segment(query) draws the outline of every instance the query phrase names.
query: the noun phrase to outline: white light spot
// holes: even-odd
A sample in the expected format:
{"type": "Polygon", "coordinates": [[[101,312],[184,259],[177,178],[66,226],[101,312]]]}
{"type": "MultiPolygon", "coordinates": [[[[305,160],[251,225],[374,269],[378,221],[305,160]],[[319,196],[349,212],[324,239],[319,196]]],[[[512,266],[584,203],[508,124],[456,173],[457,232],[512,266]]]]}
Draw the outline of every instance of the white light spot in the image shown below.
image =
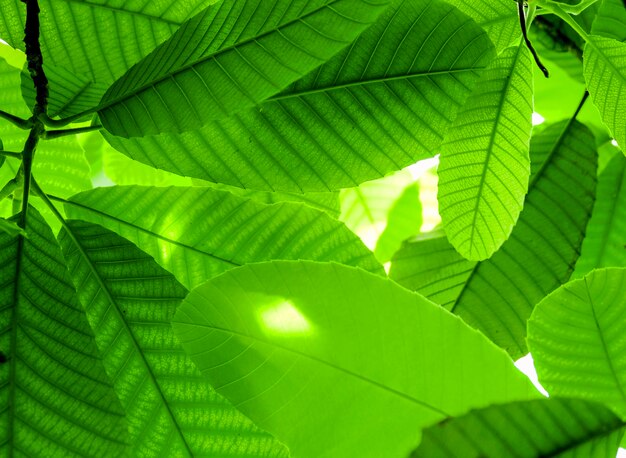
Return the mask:
{"type": "Polygon", "coordinates": [[[532,122],[533,126],[539,125],[545,122],[545,118],[543,116],[536,112],[533,112],[532,115],[532,122]]]}
{"type": "Polygon", "coordinates": [[[626,458],[626,449],[624,448],[619,448],[617,453],[616,458],[626,458]]]}
{"type": "Polygon", "coordinates": [[[426,173],[432,169],[438,166],[439,162],[439,154],[431,158],[419,161],[405,168],[409,171],[413,180],[415,181],[419,179],[426,173]]]}
{"type": "Polygon", "coordinates": [[[311,330],[311,325],[302,313],[289,301],[284,301],[261,310],[260,315],[261,321],[265,328],[273,333],[288,334],[309,334],[311,330]]]}
{"type": "Polygon", "coordinates": [[[384,268],[386,273],[389,274],[389,273],[391,266],[391,262],[386,262],[386,264],[385,262],[383,266],[384,268]]]}
{"type": "Polygon", "coordinates": [[[0,44],[4,45],[8,45],[8,43],[4,40],[0,39],[0,44]]]}
{"type": "MultiPolygon", "coordinates": [[[[611,142],[612,145],[616,147],[620,147],[619,146],[616,140],[614,139],[612,139],[611,142]]],[[[626,450],[626,449],[622,449],[622,450],[626,450]]]]}
{"type": "Polygon", "coordinates": [[[515,363],[516,367],[529,378],[541,394],[547,397],[549,397],[548,393],[541,385],[538,380],[538,377],[535,369],[533,360],[530,353],[525,356],[519,359],[515,363]]]}

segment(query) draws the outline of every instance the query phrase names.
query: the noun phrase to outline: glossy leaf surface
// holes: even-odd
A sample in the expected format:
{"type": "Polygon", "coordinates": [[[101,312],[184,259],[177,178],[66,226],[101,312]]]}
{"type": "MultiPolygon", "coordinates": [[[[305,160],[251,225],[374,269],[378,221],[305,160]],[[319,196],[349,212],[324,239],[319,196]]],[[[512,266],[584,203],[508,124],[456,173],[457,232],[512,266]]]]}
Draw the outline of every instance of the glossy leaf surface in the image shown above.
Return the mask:
{"type": "Polygon", "coordinates": [[[288,445],[293,456],[308,457],[382,456],[403,458],[419,440],[419,428],[446,417],[495,402],[529,399],[538,395],[505,354],[460,320],[421,296],[408,291],[387,279],[354,268],[332,263],[277,261],[247,265],[215,278],[193,290],[178,311],[173,321],[174,331],[201,371],[221,393],[258,424],[288,445]],[[434,384],[433,380],[446,380],[450,383],[434,384]]]}

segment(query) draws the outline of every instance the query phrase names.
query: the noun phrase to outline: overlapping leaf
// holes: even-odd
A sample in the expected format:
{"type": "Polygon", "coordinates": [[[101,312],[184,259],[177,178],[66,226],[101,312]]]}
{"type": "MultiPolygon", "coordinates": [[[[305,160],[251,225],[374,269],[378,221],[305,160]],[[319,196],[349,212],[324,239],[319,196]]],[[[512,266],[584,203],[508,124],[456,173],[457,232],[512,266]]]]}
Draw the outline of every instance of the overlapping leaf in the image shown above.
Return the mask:
{"type": "MultiPolygon", "coordinates": [[[[91,82],[112,82],[131,66],[172,35],[183,22],[215,0],[165,0],[161,1],[143,0],[118,1],[104,0],[75,1],[70,0],[40,0],[41,18],[41,43],[44,63],[69,70],[77,75],[85,75],[91,82]]],[[[15,48],[24,49],[25,5],[17,0],[0,0],[3,21],[0,21],[0,36],[15,48]]]]}
{"type": "Polygon", "coordinates": [[[286,449],[269,435],[265,435],[215,392],[201,375],[174,337],[169,323],[187,291],[173,276],[158,266],[152,258],[118,235],[99,226],[79,221],[68,221],[60,236],[60,242],[92,328],[107,371],[125,410],[128,421],[132,456],[229,456],[232,450],[239,450],[238,456],[257,457],[287,457],[286,449]]]}
{"type": "Polygon", "coordinates": [[[597,153],[593,136],[587,128],[575,121],[564,122],[550,126],[534,137],[531,145],[532,167],[531,183],[523,212],[510,238],[491,259],[478,263],[466,261],[459,255],[454,255],[452,246],[443,238],[408,244],[397,254],[391,268],[390,276],[406,286],[436,300],[482,332],[517,359],[526,353],[526,322],[537,302],[569,279],[579,254],[595,197],[597,153]]]}
{"type": "Polygon", "coordinates": [[[576,265],[576,276],[582,276],[595,268],[604,267],[626,267],[626,159],[621,154],[612,158],[599,177],[596,201],[593,212],[582,247],[581,255],[576,265]]]}
{"type": "Polygon", "coordinates": [[[0,453],[4,456],[44,457],[49,456],[124,456],[127,437],[123,411],[102,365],[89,324],[78,301],[59,247],[50,229],[36,211],[31,207],[26,228],[28,238],[0,233],[0,382],[0,453]]]}
{"type": "Polygon", "coordinates": [[[608,268],[593,271],[584,278],[570,282],[555,291],[538,304],[528,324],[528,340],[540,382],[553,395],[580,398],[604,403],[622,417],[626,419],[626,361],[623,356],[626,344],[626,268],[608,268]]]}
{"type": "Polygon", "coordinates": [[[289,447],[293,456],[317,458],[321,456],[404,457],[419,441],[419,428],[442,418],[496,402],[530,399],[538,395],[505,354],[461,321],[421,296],[407,291],[388,279],[335,263],[317,263],[309,261],[277,261],[243,266],[215,278],[193,290],[179,309],[173,321],[174,331],[200,370],[217,389],[260,426],[272,433],[289,447]]]}
{"type": "MultiPolygon", "coordinates": [[[[109,84],[101,82],[95,83],[82,74],[78,74],[67,68],[46,65],[45,71],[49,86],[48,115],[54,118],[58,117],[65,118],[90,109],[98,104],[109,84]]],[[[30,107],[34,106],[36,92],[31,77],[25,68],[21,74],[21,90],[26,104],[30,107]]]]}
{"type": "Polygon", "coordinates": [[[391,0],[312,0],[308,1],[278,0],[271,2],[260,0],[245,1],[225,0],[206,9],[183,24],[174,35],[131,69],[111,86],[102,99],[98,111],[103,125],[113,134],[125,137],[142,136],[164,132],[182,132],[200,127],[209,121],[222,118],[251,107],[275,94],[323,63],[350,43],[380,15],[391,0]]]}
{"type": "Polygon", "coordinates": [[[462,417],[449,420],[426,430],[420,447],[410,456],[414,458],[500,458],[505,456],[531,458],[553,457],[586,458],[614,458],[624,431],[624,423],[609,410],[598,404],[577,400],[555,398],[517,402],[489,407],[474,411],[462,417]]]}
{"type": "Polygon", "coordinates": [[[232,185],[257,189],[287,191],[324,191],[355,186],[365,181],[378,178],[433,154],[477,77],[477,72],[486,66],[495,54],[486,34],[464,14],[438,0],[419,2],[406,0],[396,2],[349,48],[308,76],[257,107],[209,124],[201,129],[180,135],[164,134],[143,138],[125,139],[106,135],[112,145],[133,159],[179,174],[232,185]]]}
{"type": "Polygon", "coordinates": [[[597,14],[592,26],[592,34],[615,39],[622,42],[626,42],[626,8],[622,0],[601,0],[597,14]]]}
{"type": "Polygon", "coordinates": [[[609,129],[614,137],[623,149],[626,144],[626,42],[621,42],[614,39],[598,36],[589,36],[584,50],[583,61],[583,71],[589,92],[594,103],[599,110],[605,124],[609,129]]]}
{"type": "Polygon", "coordinates": [[[503,51],[483,73],[473,92],[459,112],[441,148],[438,197],[441,216],[448,239],[463,256],[471,260],[483,260],[489,258],[508,238],[523,206],[530,172],[529,144],[532,125],[532,63],[529,51],[523,43],[503,51]]]}
{"type": "Polygon", "coordinates": [[[267,205],[226,192],[208,188],[158,188],[131,186],[97,189],[74,196],[65,206],[68,216],[99,224],[120,234],[154,257],[157,262],[176,276],[186,287],[191,288],[211,277],[241,264],[273,259],[309,259],[323,261],[334,261],[357,266],[369,271],[383,273],[382,268],[362,242],[342,224],[322,212],[300,204],[282,203],[267,205]]]}
{"type": "Polygon", "coordinates": [[[517,6],[507,0],[444,0],[453,5],[476,21],[482,27],[486,30],[490,38],[495,45],[498,52],[499,52],[510,46],[514,40],[519,38],[521,34],[517,10],[517,6]]]}

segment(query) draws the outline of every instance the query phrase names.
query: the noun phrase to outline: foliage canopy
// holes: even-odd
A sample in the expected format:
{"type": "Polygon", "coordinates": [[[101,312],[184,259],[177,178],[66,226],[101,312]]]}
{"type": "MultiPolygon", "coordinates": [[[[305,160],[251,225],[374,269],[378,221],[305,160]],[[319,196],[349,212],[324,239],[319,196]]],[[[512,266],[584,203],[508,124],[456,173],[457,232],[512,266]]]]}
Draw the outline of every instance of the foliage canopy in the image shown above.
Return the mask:
{"type": "Polygon", "coordinates": [[[0,0],[0,337],[0,455],[10,457],[120,456],[295,457],[614,457],[626,431],[626,161],[619,147],[626,144],[626,2],[615,0],[143,0],[0,0]],[[514,364],[530,351],[548,400],[514,364]]]}

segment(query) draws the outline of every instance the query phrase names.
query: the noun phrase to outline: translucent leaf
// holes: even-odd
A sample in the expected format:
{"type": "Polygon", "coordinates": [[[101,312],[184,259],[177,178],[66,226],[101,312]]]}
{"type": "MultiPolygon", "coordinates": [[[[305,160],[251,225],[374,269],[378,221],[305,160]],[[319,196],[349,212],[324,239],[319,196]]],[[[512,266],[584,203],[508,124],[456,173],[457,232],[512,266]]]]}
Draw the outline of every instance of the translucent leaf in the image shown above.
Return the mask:
{"type": "Polygon", "coordinates": [[[452,252],[453,248],[445,238],[406,244],[393,260],[390,276],[408,288],[418,291],[462,317],[469,324],[476,327],[496,343],[504,348],[516,359],[526,354],[526,322],[537,302],[569,279],[579,255],[595,197],[597,156],[594,137],[586,127],[575,121],[565,121],[550,126],[534,137],[531,144],[532,168],[531,182],[524,209],[509,239],[490,259],[480,262],[470,262],[452,252]]]}
{"type": "Polygon", "coordinates": [[[229,456],[232,450],[240,450],[238,456],[257,457],[286,457],[287,453],[283,446],[256,428],[209,386],[174,337],[169,324],[180,302],[188,291],[149,256],[120,236],[97,225],[70,220],[60,234],[59,239],[90,323],[96,334],[96,342],[103,357],[103,362],[128,417],[131,456],[229,456]]]}
{"type": "Polygon", "coordinates": [[[528,340],[541,384],[553,395],[578,398],[604,403],[620,415],[622,419],[626,418],[626,361],[623,357],[626,332],[626,268],[608,268],[593,271],[582,279],[574,280],[555,291],[538,304],[528,324],[528,340]]]}
{"type": "Polygon", "coordinates": [[[236,196],[230,193],[208,188],[157,188],[130,186],[97,189],[74,196],[65,206],[68,216],[99,224],[120,234],[154,257],[157,262],[174,274],[181,283],[190,288],[222,272],[242,264],[273,259],[307,259],[323,261],[335,261],[357,266],[369,271],[384,273],[383,269],[363,243],[342,224],[322,212],[301,204],[285,203],[265,205],[257,201],[236,196]]]}
{"type": "MultiPolygon", "coordinates": [[[[102,96],[108,88],[108,84],[103,82],[95,83],[84,75],[75,73],[68,68],[45,65],[45,72],[49,83],[48,114],[51,118],[68,117],[97,106],[102,96]]],[[[21,76],[21,84],[22,94],[28,107],[34,107],[36,91],[31,78],[27,70],[23,69],[21,76]]]]}
{"type": "MultiPolygon", "coordinates": [[[[184,21],[215,0],[159,0],[129,0],[125,1],[99,0],[80,1],[70,0],[38,0],[41,11],[41,45],[45,64],[67,69],[94,82],[112,82],[131,66],[172,35],[184,21]]],[[[23,3],[17,0],[0,0],[0,8],[3,18],[0,22],[0,37],[16,48],[23,49],[25,9],[23,3]]]]}
{"type": "Polygon", "coordinates": [[[582,247],[581,255],[576,265],[575,277],[580,277],[595,268],[606,267],[626,267],[626,159],[620,154],[611,159],[599,177],[598,183],[597,196],[593,212],[582,247]]]}
{"type": "Polygon", "coordinates": [[[410,457],[415,458],[500,458],[506,456],[529,458],[555,457],[564,458],[614,458],[624,431],[624,424],[606,408],[598,404],[575,400],[555,398],[517,402],[489,407],[473,411],[462,417],[448,420],[427,429],[421,445],[410,457]]]}
{"type": "Polygon", "coordinates": [[[626,42],[626,7],[622,0],[602,0],[595,19],[592,26],[592,34],[615,39],[622,42],[626,42]]]}
{"type": "Polygon", "coordinates": [[[27,236],[26,232],[18,226],[16,222],[8,220],[4,218],[0,218],[0,233],[8,234],[9,236],[14,237],[20,234],[27,236]]]}
{"type": "Polygon", "coordinates": [[[200,127],[210,121],[222,118],[251,107],[273,95],[326,61],[350,43],[379,16],[391,0],[324,0],[304,1],[300,0],[250,1],[225,0],[204,10],[183,24],[170,38],[132,68],[112,85],[101,100],[98,112],[105,128],[114,134],[125,137],[142,136],[167,132],[182,132],[200,127]]]}
{"type": "Polygon", "coordinates": [[[206,282],[190,293],[173,320],[174,331],[204,376],[225,396],[261,427],[272,433],[289,447],[293,456],[304,457],[336,456],[382,457],[404,457],[419,440],[420,428],[450,415],[455,415],[496,402],[529,399],[538,396],[526,378],[515,369],[509,358],[481,335],[441,308],[387,279],[355,268],[332,263],[318,263],[307,261],[279,261],[242,266],[206,282]]]}
{"type": "Polygon", "coordinates": [[[475,88],[453,123],[440,151],[439,180],[438,198],[441,216],[448,239],[463,256],[471,260],[483,260],[489,258],[508,238],[523,206],[530,172],[529,144],[532,127],[532,63],[529,51],[523,43],[518,46],[505,49],[489,66],[483,73],[475,88]]]}
{"type": "Polygon", "coordinates": [[[450,6],[437,0],[423,2],[395,1],[375,24],[365,31],[354,44],[314,72],[258,106],[181,135],[165,134],[150,137],[127,139],[105,135],[113,146],[133,159],[179,174],[247,188],[296,192],[337,190],[382,177],[391,172],[433,155],[478,75],[494,56],[493,48],[484,32],[469,18],[450,6]]]}
{"type": "Polygon", "coordinates": [[[604,122],[622,149],[626,143],[626,44],[613,39],[597,36],[589,36],[584,51],[583,59],[584,65],[584,74],[589,92],[594,103],[598,108],[604,122]]]}
{"type": "Polygon", "coordinates": [[[0,334],[0,425],[0,453],[4,456],[48,457],[53,456],[121,456],[125,453],[126,427],[123,411],[102,365],[91,329],[77,298],[59,247],[50,229],[34,208],[30,208],[26,225],[27,238],[11,236],[0,232],[0,334]]]}
{"type": "Polygon", "coordinates": [[[452,4],[464,13],[468,15],[487,31],[491,40],[495,45],[498,52],[503,50],[512,44],[514,40],[519,38],[521,34],[517,10],[517,6],[508,0],[446,0],[446,2],[452,4]]]}

